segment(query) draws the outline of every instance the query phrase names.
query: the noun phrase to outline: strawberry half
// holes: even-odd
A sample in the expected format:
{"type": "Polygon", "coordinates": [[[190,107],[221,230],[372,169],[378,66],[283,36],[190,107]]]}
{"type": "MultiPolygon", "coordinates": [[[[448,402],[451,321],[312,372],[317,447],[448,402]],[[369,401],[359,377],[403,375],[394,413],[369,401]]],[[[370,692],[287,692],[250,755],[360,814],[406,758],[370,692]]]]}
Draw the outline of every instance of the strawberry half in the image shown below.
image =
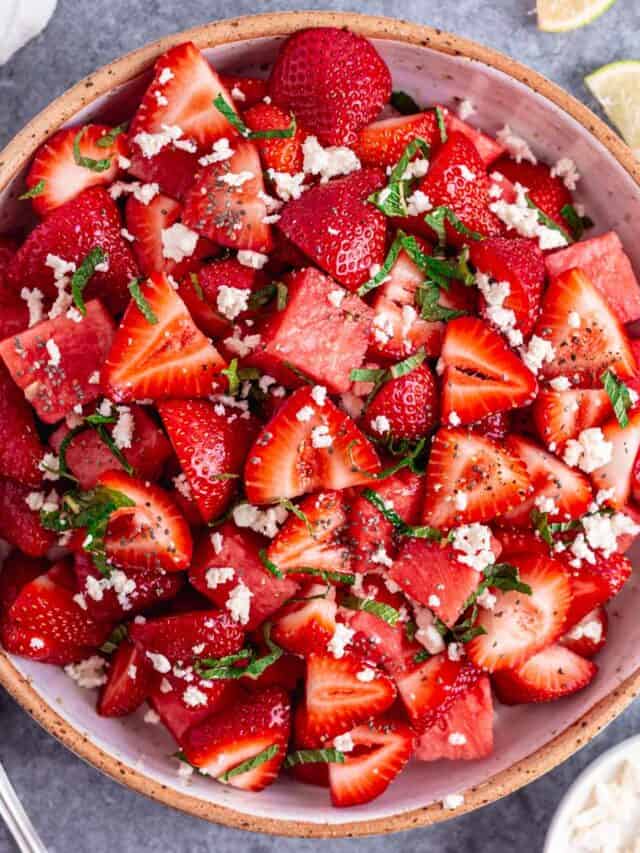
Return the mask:
{"type": "Polygon", "coordinates": [[[608,617],[605,608],[600,605],[585,616],[568,631],[560,640],[560,644],[582,657],[591,658],[601,650],[606,643],[608,630],[608,617]]]}
{"type": "Polygon", "coordinates": [[[130,639],[147,653],[164,656],[172,665],[179,662],[185,666],[191,665],[196,658],[218,658],[237,653],[242,646],[245,633],[234,623],[229,614],[214,610],[199,610],[195,611],[166,616],[130,624],[129,629],[130,639]],[[194,652],[194,646],[199,650],[194,652]]]}
{"type": "Polygon", "coordinates": [[[292,243],[333,278],[351,290],[355,290],[370,278],[370,270],[373,264],[381,265],[384,261],[386,236],[386,220],[384,214],[367,201],[368,197],[385,184],[384,172],[376,169],[363,169],[341,178],[312,187],[299,198],[288,202],[282,212],[278,227],[292,243]]]}
{"type": "Polygon", "coordinates": [[[158,409],[188,483],[193,498],[205,523],[224,512],[237,490],[237,478],[241,472],[245,457],[256,431],[256,421],[252,418],[243,418],[237,410],[202,400],[169,400],[159,404],[158,409]]]}
{"type": "MultiPolygon", "coordinates": [[[[350,571],[350,551],[344,535],[347,515],[343,492],[319,492],[304,499],[298,507],[302,517],[292,513],[268,548],[268,557],[281,571],[294,574],[297,568],[312,567],[321,570],[344,572],[350,571]]],[[[307,579],[308,575],[301,574],[301,579],[307,579]]]]}
{"type": "Polygon", "coordinates": [[[291,498],[320,489],[343,489],[366,482],[380,470],[380,462],[375,450],[349,417],[342,412],[327,398],[320,406],[313,395],[313,389],[306,386],[295,391],[282,405],[260,434],[249,452],[245,468],[245,489],[250,502],[256,504],[269,503],[282,498],[291,498]]]}
{"type": "Polygon", "coordinates": [[[31,487],[21,484],[13,480],[0,477],[0,536],[28,556],[37,557],[44,556],[56,541],[55,535],[42,526],[39,513],[30,509],[26,503],[27,497],[32,490],[31,487]]]}
{"type": "Polygon", "coordinates": [[[498,698],[503,704],[511,705],[552,701],[571,695],[588,686],[594,678],[598,669],[595,664],[560,644],[555,644],[541,651],[513,670],[502,670],[493,674],[493,682],[498,698]]]}
{"type": "Polygon", "coordinates": [[[367,666],[364,660],[351,652],[338,659],[326,654],[312,654],[308,656],[305,701],[308,718],[308,729],[310,736],[324,740],[331,738],[380,715],[391,706],[396,696],[396,690],[392,680],[384,674],[367,666]],[[368,677],[369,670],[374,673],[373,678],[368,677]]]}
{"type": "Polygon", "coordinates": [[[109,136],[113,129],[105,125],[89,124],[83,126],[59,130],[37,152],[26,178],[26,185],[30,190],[44,181],[44,190],[32,199],[33,208],[43,217],[91,186],[112,184],[120,170],[118,158],[127,154],[126,134],[120,132],[111,142],[109,136]],[[94,161],[107,168],[93,168],[76,161],[74,146],[77,146],[81,158],[94,161]]]}
{"type": "Polygon", "coordinates": [[[503,157],[495,163],[494,169],[509,180],[513,184],[518,183],[527,188],[529,197],[534,204],[561,227],[567,230],[567,223],[562,214],[562,208],[573,203],[571,194],[560,177],[552,177],[550,168],[545,164],[524,162],[518,163],[508,157],[503,157]]]}
{"type": "Polygon", "coordinates": [[[290,704],[288,694],[279,688],[270,687],[190,728],[182,738],[182,746],[188,762],[211,776],[234,787],[250,791],[260,791],[274,781],[285,757],[290,731],[290,704]],[[244,772],[224,777],[228,773],[250,759],[255,758],[269,748],[275,748],[275,754],[255,767],[244,772]]]}
{"type": "Polygon", "coordinates": [[[346,807],[365,804],[381,795],[404,768],[412,754],[414,733],[402,720],[392,717],[383,717],[371,723],[358,726],[349,732],[354,748],[353,753],[346,753],[344,763],[329,763],[329,784],[332,804],[337,807],[346,807]]]}
{"type": "Polygon", "coordinates": [[[219,74],[220,80],[227,92],[229,92],[236,107],[242,110],[247,110],[264,99],[268,94],[268,81],[260,78],[240,76],[235,74],[219,74]]]}
{"type": "Polygon", "coordinates": [[[155,569],[167,571],[178,571],[186,568],[190,562],[192,550],[192,540],[188,525],[167,493],[157,486],[139,481],[123,472],[110,471],[100,476],[98,485],[121,493],[135,502],[135,506],[118,508],[110,516],[105,540],[108,559],[118,566],[136,569],[155,569]]]}
{"type": "Polygon", "coordinates": [[[327,645],[335,633],[336,623],[336,611],[335,594],[322,595],[326,592],[326,585],[311,583],[301,590],[298,597],[300,600],[285,605],[274,618],[272,630],[272,638],[276,643],[294,654],[306,656],[314,652],[326,655],[327,645]]]}
{"type": "Polygon", "coordinates": [[[507,282],[510,290],[503,303],[503,307],[514,312],[516,320],[516,327],[526,339],[532,331],[539,311],[542,290],[545,280],[545,266],[544,257],[534,240],[518,238],[493,237],[482,241],[472,243],[470,250],[470,258],[477,270],[489,276],[496,282],[507,282]]]}
{"type": "Polygon", "coordinates": [[[376,394],[366,410],[364,424],[367,431],[375,436],[390,437],[398,439],[416,440],[423,437],[437,426],[439,402],[436,382],[433,373],[428,365],[422,364],[403,376],[387,381],[376,394]]]}
{"type": "Polygon", "coordinates": [[[605,299],[581,270],[574,269],[563,273],[552,281],[543,298],[542,311],[536,326],[536,334],[549,342],[555,350],[555,358],[543,365],[542,372],[548,378],[564,375],[573,378],[576,374],[588,380],[590,385],[597,386],[603,370],[609,368],[621,379],[632,377],[636,371],[636,363],[627,337],[605,299]]]}
{"type": "Polygon", "coordinates": [[[197,173],[192,186],[184,199],[183,221],[186,226],[219,245],[242,250],[249,250],[261,253],[269,252],[273,244],[271,226],[265,221],[268,217],[261,163],[256,147],[250,141],[233,141],[233,155],[228,159],[210,164],[197,173]]]}
{"type": "Polygon", "coordinates": [[[511,669],[525,662],[538,652],[555,642],[562,634],[571,602],[571,590],[569,578],[561,563],[547,557],[523,556],[512,560],[518,568],[521,582],[530,586],[532,593],[528,595],[520,592],[491,589],[497,600],[494,609],[480,609],[477,624],[484,629],[485,633],[472,639],[467,645],[467,655],[478,667],[493,672],[511,669]]]}
{"type": "Polygon", "coordinates": [[[269,89],[273,101],[282,108],[293,112],[303,125],[325,145],[352,144],[356,139],[357,132],[376,117],[391,95],[391,75],[386,65],[370,42],[349,30],[330,27],[317,27],[299,31],[288,37],[281,48],[271,73],[269,89]]]}
{"type": "Polygon", "coordinates": [[[431,110],[410,115],[383,119],[368,125],[361,130],[353,147],[363,165],[367,167],[380,167],[395,166],[404,152],[407,145],[416,138],[421,138],[432,147],[439,142],[439,130],[435,111],[431,110]]]}
{"type": "Polygon", "coordinates": [[[119,402],[140,399],[186,398],[204,396],[211,393],[217,375],[225,366],[223,359],[205,336],[196,327],[185,305],[163,274],[156,273],[140,286],[140,291],[156,322],[147,319],[135,300],[131,301],[116,333],[111,350],[107,358],[104,382],[110,388],[111,396],[119,402]]]}
{"type": "Polygon", "coordinates": [[[634,464],[640,450],[640,411],[636,411],[629,414],[627,427],[622,428],[615,417],[602,426],[603,439],[612,445],[612,452],[611,461],[591,472],[591,478],[595,488],[600,489],[612,490],[612,494],[608,500],[609,505],[621,510],[630,498],[632,487],[634,464]]]}
{"type": "Polygon", "coordinates": [[[423,521],[437,528],[445,529],[455,525],[474,522],[491,521],[522,503],[530,492],[530,480],[522,462],[490,439],[460,430],[440,429],[434,438],[426,474],[428,486],[423,513],[423,521]],[[455,500],[458,493],[464,493],[466,501],[455,500]]]}
{"type": "Polygon", "coordinates": [[[612,416],[612,406],[608,395],[604,389],[572,389],[561,391],[541,389],[533,404],[532,413],[537,432],[550,449],[559,449],[567,440],[577,438],[580,432],[589,428],[601,425],[612,416]]]}
{"type": "Polygon", "coordinates": [[[490,681],[487,675],[482,675],[475,685],[457,699],[443,716],[439,719],[415,742],[415,757],[421,761],[454,760],[477,760],[489,756],[493,751],[494,740],[493,735],[494,711],[490,681]]]}
{"type": "Polygon", "coordinates": [[[630,577],[632,572],[632,565],[628,558],[619,553],[615,553],[607,558],[596,555],[596,563],[593,565],[583,562],[582,566],[578,568],[569,565],[565,566],[569,576],[571,592],[571,604],[566,620],[566,628],[570,629],[582,620],[586,615],[618,594],[630,577]]]}
{"type": "MultiPolygon", "coordinates": [[[[295,174],[303,171],[303,158],[302,145],[307,135],[306,131],[301,126],[297,126],[293,136],[286,138],[260,139],[254,140],[260,154],[264,171],[271,169],[279,173],[286,173],[295,174]]],[[[267,131],[277,129],[286,129],[291,125],[292,116],[273,104],[260,103],[246,110],[243,116],[246,126],[253,131],[267,131]]]]}
{"type": "Polygon", "coordinates": [[[465,424],[479,420],[487,415],[520,407],[532,401],[537,390],[537,383],[535,377],[522,361],[507,345],[501,335],[480,319],[472,317],[458,317],[447,325],[441,356],[441,363],[444,367],[442,378],[442,419],[444,423],[465,424]]]}
{"type": "Polygon", "coordinates": [[[44,454],[44,448],[37,433],[33,412],[19,389],[4,366],[0,363],[0,477],[10,477],[29,486],[38,486],[42,481],[43,475],[38,466],[44,454]]]}
{"type": "Polygon", "coordinates": [[[151,663],[139,647],[128,641],[124,640],[113,655],[109,668],[107,681],[101,691],[97,706],[97,714],[106,717],[119,717],[126,716],[136,711],[152,692],[154,681],[154,671],[151,663]]]}

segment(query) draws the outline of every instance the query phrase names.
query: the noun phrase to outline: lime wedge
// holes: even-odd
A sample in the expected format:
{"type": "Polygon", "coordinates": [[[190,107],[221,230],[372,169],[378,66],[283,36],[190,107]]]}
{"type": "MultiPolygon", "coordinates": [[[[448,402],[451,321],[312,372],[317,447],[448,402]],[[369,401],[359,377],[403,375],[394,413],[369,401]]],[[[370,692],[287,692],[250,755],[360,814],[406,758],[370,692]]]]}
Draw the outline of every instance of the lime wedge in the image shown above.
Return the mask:
{"type": "Polygon", "coordinates": [[[601,105],[609,119],[618,129],[626,142],[634,151],[636,157],[640,158],[640,61],[630,60],[615,62],[601,67],[585,78],[585,83],[601,105]]]}
{"type": "Polygon", "coordinates": [[[558,32],[576,29],[592,22],[605,12],[616,0],[537,0],[538,28],[544,31],[558,32]]]}

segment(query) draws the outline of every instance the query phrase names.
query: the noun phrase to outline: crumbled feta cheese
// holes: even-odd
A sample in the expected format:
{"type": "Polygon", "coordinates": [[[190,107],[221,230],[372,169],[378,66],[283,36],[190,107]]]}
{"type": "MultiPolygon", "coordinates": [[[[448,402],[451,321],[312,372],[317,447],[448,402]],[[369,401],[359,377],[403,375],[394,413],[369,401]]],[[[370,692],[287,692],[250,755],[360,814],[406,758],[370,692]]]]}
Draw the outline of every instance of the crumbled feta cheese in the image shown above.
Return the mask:
{"type": "Polygon", "coordinates": [[[29,314],[29,328],[41,322],[43,318],[43,300],[44,296],[41,290],[37,288],[30,289],[23,287],[20,293],[21,298],[26,302],[29,314]]]}
{"type": "Polygon", "coordinates": [[[305,190],[304,182],[306,177],[304,171],[293,175],[285,172],[278,172],[272,169],[268,169],[267,174],[273,184],[278,197],[284,202],[299,198],[305,190]]]}
{"type": "Polygon", "coordinates": [[[321,175],[321,183],[325,183],[335,176],[348,174],[361,168],[360,160],[350,148],[342,146],[331,146],[323,149],[316,136],[310,135],[305,140],[302,147],[304,160],[303,169],[306,174],[321,175]]]}
{"type": "Polygon", "coordinates": [[[413,192],[407,199],[407,211],[409,216],[418,216],[431,210],[433,206],[427,195],[422,191],[418,189],[413,192]]]}
{"type": "Polygon", "coordinates": [[[243,171],[238,173],[228,172],[219,177],[220,182],[224,183],[233,188],[240,188],[247,182],[255,177],[254,173],[249,171],[243,171]]]}
{"type": "Polygon", "coordinates": [[[132,664],[127,668],[127,673],[128,677],[132,680],[136,680],[137,678],[137,666],[132,664]]]}
{"type": "Polygon", "coordinates": [[[389,568],[393,565],[393,561],[387,553],[384,545],[380,543],[375,551],[371,555],[371,561],[376,564],[382,565],[389,568]]]}
{"type": "Polygon", "coordinates": [[[222,284],[219,288],[217,295],[217,307],[219,312],[228,319],[232,321],[241,313],[247,309],[251,291],[247,288],[238,288],[222,284]]]}
{"type": "Polygon", "coordinates": [[[325,404],[327,396],[327,387],[319,385],[314,385],[311,391],[311,396],[314,401],[317,405],[321,407],[325,404]]]}
{"type": "Polygon", "coordinates": [[[368,667],[366,667],[356,673],[356,679],[364,683],[370,682],[374,680],[376,675],[375,670],[368,667]]]}
{"type": "Polygon", "coordinates": [[[171,664],[167,657],[159,653],[154,653],[147,651],[146,656],[151,662],[154,669],[161,674],[165,674],[171,671],[171,664]]]}
{"type": "Polygon", "coordinates": [[[95,385],[95,384],[99,384],[100,380],[100,375],[99,371],[95,371],[89,376],[88,380],[88,384],[95,385]]]}
{"type": "Polygon", "coordinates": [[[451,732],[448,738],[448,743],[453,746],[462,746],[466,744],[467,740],[466,736],[462,733],[456,732],[451,732]]]}
{"type": "Polygon", "coordinates": [[[250,607],[253,594],[241,580],[230,592],[229,596],[226,603],[226,608],[229,612],[233,620],[244,625],[248,623],[250,616],[250,607]]]}
{"type": "Polygon", "coordinates": [[[221,567],[219,568],[212,568],[208,569],[205,575],[205,580],[208,588],[213,589],[231,580],[235,577],[235,569],[232,567],[221,567]]]}
{"type": "Polygon", "coordinates": [[[38,465],[39,470],[43,473],[43,479],[46,480],[57,481],[60,477],[60,462],[57,456],[50,452],[46,452],[38,465]]]}
{"type": "Polygon", "coordinates": [[[461,424],[461,420],[459,416],[456,411],[450,411],[448,418],[448,423],[452,426],[456,427],[461,424]]]}
{"type": "Polygon", "coordinates": [[[199,165],[205,167],[214,163],[226,161],[232,157],[235,153],[229,144],[229,140],[225,137],[216,140],[213,144],[211,154],[200,157],[198,161],[199,165]]]}
{"type": "Polygon", "coordinates": [[[497,597],[488,589],[484,589],[476,598],[476,603],[484,609],[491,610],[493,609],[497,601],[497,597]]]}
{"type": "Polygon", "coordinates": [[[570,311],[568,315],[568,325],[572,328],[576,328],[574,329],[580,328],[581,323],[581,319],[579,314],[575,311],[570,311]]]}
{"type": "Polygon", "coordinates": [[[32,491],[25,496],[25,501],[30,510],[37,512],[41,510],[44,504],[45,498],[44,492],[40,491],[32,491]]]}
{"type": "Polygon", "coordinates": [[[511,291],[510,284],[505,281],[495,281],[482,272],[477,272],[475,278],[476,284],[483,295],[486,303],[485,315],[507,338],[511,346],[520,346],[524,340],[522,334],[516,327],[516,316],[514,311],[504,307],[504,303],[511,291]]]}
{"type": "Polygon", "coordinates": [[[296,414],[296,419],[301,422],[305,422],[310,421],[314,414],[314,409],[309,405],[301,407],[296,414]]]}
{"type": "Polygon", "coordinates": [[[69,262],[54,254],[48,253],[45,261],[45,265],[53,270],[55,280],[59,281],[67,277],[76,271],[76,264],[73,262],[69,262]]]}
{"type": "Polygon", "coordinates": [[[31,637],[29,644],[30,648],[35,651],[39,651],[45,648],[45,642],[41,638],[35,637],[31,637]]]}
{"type": "Polygon", "coordinates": [[[159,715],[152,709],[148,709],[145,714],[143,718],[145,723],[151,725],[155,725],[159,724],[161,720],[159,715]]]}
{"type": "Polygon", "coordinates": [[[458,561],[480,572],[495,562],[495,556],[491,549],[492,534],[490,528],[480,523],[471,523],[453,529],[452,547],[457,551],[456,557],[458,561]]]}
{"type": "Polygon", "coordinates": [[[535,165],[538,161],[526,141],[521,137],[514,133],[507,123],[496,134],[498,141],[506,147],[511,157],[518,163],[528,161],[535,165]]]}
{"type": "Polygon", "coordinates": [[[575,558],[571,563],[572,566],[579,567],[582,565],[582,561],[585,560],[590,564],[595,564],[596,560],[595,554],[593,552],[589,547],[583,533],[579,533],[575,538],[570,547],[570,550],[575,558]]]}
{"type": "Polygon", "coordinates": [[[563,459],[569,467],[579,467],[588,474],[612,461],[613,444],[605,440],[602,428],[594,427],[582,431],[577,439],[571,439],[566,442],[563,459]]]}
{"type": "Polygon", "coordinates": [[[241,265],[256,269],[261,269],[265,266],[269,259],[268,255],[250,250],[240,250],[237,254],[237,260],[241,265]]]}
{"type": "Polygon", "coordinates": [[[537,239],[539,247],[543,251],[566,246],[568,241],[559,229],[550,227],[540,222],[538,210],[529,206],[527,199],[527,190],[517,182],[514,188],[516,192],[516,200],[512,203],[499,199],[489,205],[490,209],[502,222],[522,236],[533,239],[537,239]]]}
{"type": "Polygon", "coordinates": [[[160,74],[158,78],[158,82],[160,85],[164,85],[171,80],[175,76],[169,67],[165,67],[160,74]]]}
{"type": "Polygon", "coordinates": [[[343,623],[337,622],[334,633],[327,644],[327,649],[335,658],[339,659],[343,657],[347,646],[351,641],[355,632],[343,623]]]}
{"type": "Polygon", "coordinates": [[[192,492],[188,481],[184,473],[181,473],[173,478],[173,484],[176,489],[185,499],[190,500],[192,497],[192,492]]]}
{"type": "Polygon", "coordinates": [[[329,426],[322,424],[313,428],[311,434],[311,442],[313,447],[319,449],[331,447],[333,443],[333,439],[329,432],[329,426]]]}
{"type": "Polygon", "coordinates": [[[183,136],[183,132],[180,127],[163,124],[160,132],[154,133],[140,132],[133,138],[133,142],[138,145],[144,158],[150,159],[156,156],[162,149],[171,144],[175,144],[183,136]]]}
{"type": "Polygon", "coordinates": [[[118,415],[118,419],[113,428],[112,436],[115,444],[119,449],[131,448],[135,426],[135,422],[133,414],[128,406],[121,405],[117,407],[118,415]]]}
{"type": "Polygon", "coordinates": [[[521,349],[522,359],[529,370],[536,375],[542,368],[545,363],[552,363],[556,355],[553,345],[548,341],[534,334],[530,339],[526,348],[521,349]]]}
{"type": "Polygon", "coordinates": [[[161,230],[161,237],[163,257],[178,262],[192,255],[196,247],[199,238],[198,234],[179,222],[167,228],[161,230]]]}
{"type": "Polygon", "coordinates": [[[221,533],[217,532],[213,532],[210,537],[210,539],[215,554],[220,554],[222,550],[223,546],[223,537],[221,533]]]}
{"type": "Polygon", "coordinates": [[[379,415],[371,420],[371,428],[376,432],[380,434],[388,433],[391,429],[391,425],[388,418],[383,415],[379,415]]]}
{"type": "Polygon", "coordinates": [[[590,640],[596,644],[600,642],[602,638],[602,622],[597,618],[593,618],[593,614],[588,614],[583,620],[576,625],[567,633],[567,637],[576,641],[585,638],[590,640]]]}
{"type": "Polygon", "coordinates": [[[438,654],[444,650],[445,644],[442,636],[435,626],[433,613],[427,608],[414,603],[413,607],[414,611],[415,621],[418,629],[415,634],[415,639],[431,654],[438,654]]]}
{"type": "Polygon", "coordinates": [[[439,607],[441,603],[441,599],[436,594],[431,594],[428,598],[428,606],[431,608],[435,608],[439,607]]]}
{"type": "Polygon", "coordinates": [[[336,307],[340,307],[345,296],[346,296],[346,292],[341,289],[337,289],[330,292],[327,297],[329,302],[336,307]]]}
{"type": "Polygon", "coordinates": [[[248,527],[261,534],[269,538],[273,538],[278,533],[280,524],[283,524],[288,516],[288,512],[283,506],[279,505],[261,509],[245,502],[234,507],[232,514],[235,524],[239,527],[248,527]]]}
{"type": "Polygon", "coordinates": [[[225,347],[240,357],[244,357],[255,349],[261,343],[261,337],[259,334],[247,335],[243,338],[239,336],[239,327],[234,327],[234,334],[224,339],[225,347]]]}
{"type": "Polygon", "coordinates": [[[417,158],[409,163],[407,167],[401,176],[401,180],[409,181],[414,179],[423,177],[428,173],[429,165],[429,160],[422,158],[417,158]]]}
{"type": "Polygon", "coordinates": [[[581,177],[573,160],[565,157],[558,160],[551,170],[551,177],[560,177],[568,190],[573,191],[577,188],[577,184],[581,177]]]}
{"type": "Polygon", "coordinates": [[[64,667],[65,673],[70,677],[82,688],[90,689],[99,687],[106,683],[107,677],[105,672],[106,660],[98,655],[94,655],[76,664],[70,664],[64,667]]]}
{"type": "Polygon", "coordinates": [[[352,738],[351,734],[348,732],[334,738],[333,742],[334,748],[341,752],[346,753],[353,751],[355,745],[352,738]]]}
{"type": "Polygon", "coordinates": [[[242,102],[246,102],[246,97],[243,91],[236,85],[231,89],[231,95],[234,100],[242,102]]]}
{"type": "Polygon", "coordinates": [[[566,391],[571,387],[571,383],[568,377],[564,376],[559,376],[550,380],[549,384],[552,389],[556,391],[566,391]]]}
{"type": "Polygon", "coordinates": [[[118,155],[117,162],[120,169],[125,171],[131,168],[132,162],[130,159],[122,155],[118,155]]]}
{"type": "Polygon", "coordinates": [[[48,365],[52,367],[56,367],[60,365],[61,358],[61,354],[58,346],[53,338],[49,338],[46,342],[45,348],[49,357],[48,361],[48,365]]]}
{"type": "Polygon", "coordinates": [[[195,686],[190,684],[185,690],[182,696],[184,702],[188,707],[195,708],[202,706],[207,706],[208,698],[206,694],[195,686]]]}
{"type": "Polygon", "coordinates": [[[125,228],[121,228],[120,231],[122,237],[129,242],[133,242],[137,239],[136,238],[132,233],[125,228]]]}
{"type": "Polygon", "coordinates": [[[535,499],[534,502],[535,507],[541,512],[551,514],[557,513],[559,509],[554,498],[540,493],[535,499]]]}
{"type": "Polygon", "coordinates": [[[455,507],[457,511],[462,511],[466,509],[468,504],[468,496],[465,492],[461,491],[457,491],[455,495],[454,502],[455,507]]]}
{"type": "Polygon", "coordinates": [[[461,100],[457,110],[458,117],[463,121],[466,121],[470,116],[476,112],[476,109],[474,105],[469,99],[466,98],[461,100]]]}
{"type": "Polygon", "coordinates": [[[608,557],[618,550],[618,537],[622,535],[636,536],[640,531],[640,527],[628,516],[623,513],[616,513],[611,515],[601,514],[586,515],[582,520],[586,539],[591,549],[603,551],[604,557],[608,557]]]}

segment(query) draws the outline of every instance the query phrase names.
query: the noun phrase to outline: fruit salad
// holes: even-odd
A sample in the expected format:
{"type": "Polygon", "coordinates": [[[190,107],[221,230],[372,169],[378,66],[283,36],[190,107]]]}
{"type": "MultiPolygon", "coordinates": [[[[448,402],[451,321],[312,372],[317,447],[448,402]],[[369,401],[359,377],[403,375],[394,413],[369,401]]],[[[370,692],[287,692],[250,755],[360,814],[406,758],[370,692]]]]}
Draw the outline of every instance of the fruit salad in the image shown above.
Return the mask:
{"type": "Polygon", "coordinates": [[[217,72],[192,43],[178,44],[158,59],[148,88],[125,124],[95,123],[60,129],[37,151],[27,174],[23,204],[33,207],[33,229],[0,238],[0,535],[11,546],[0,575],[0,636],[6,652],[63,668],[78,685],[96,691],[97,714],[120,718],[138,711],[169,729],[182,775],[198,772],[217,783],[258,792],[283,775],[326,789],[336,808],[363,804],[382,794],[409,761],[475,760],[492,753],[495,706],[557,701],[591,684],[608,630],[607,604],[631,577],[628,549],[640,530],[640,347],[632,326],[640,317],[640,287],[617,234],[599,232],[573,195],[581,176],[568,156],[546,165],[507,124],[492,137],[475,126],[471,101],[419,106],[409,93],[394,91],[390,72],[372,44],[352,32],[323,28],[298,31],[283,43],[267,80],[217,72]]]}

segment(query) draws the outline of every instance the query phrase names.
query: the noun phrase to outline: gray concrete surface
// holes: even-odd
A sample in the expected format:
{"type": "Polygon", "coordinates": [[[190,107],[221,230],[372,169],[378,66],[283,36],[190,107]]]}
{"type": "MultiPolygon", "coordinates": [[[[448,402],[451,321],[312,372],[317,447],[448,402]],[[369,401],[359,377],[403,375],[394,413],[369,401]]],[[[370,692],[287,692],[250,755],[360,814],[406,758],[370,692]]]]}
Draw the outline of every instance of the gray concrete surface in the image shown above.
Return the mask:
{"type": "MultiPolygon", "coordinates": [[[[602,751],[640,728],[640,707],[638,703],[570,761],[522,791],[490,807],[441,826],[388,837],[336,842],[281,840],[216,827],[176,813],[120,787],[74,757],[26,716],[5,693],[0,692],[0,756],[51,853],[203,853],[214,849],[219,853],[306,853],[311,850],[326,853],[389,853],[393,850],[408,853],[539,853],[554,807],[576,774],[602,751]]],[[[47,32],[20,52],[0,72],[0,143],[4,144],[28,119],[75,81],[99,65],[163,34],[226,16],[300,8],[295,2],[237,0],[232,4],[207,0],[61,0],[47,32]]],[[[402,3],[380,0],[341,2],[304,0],[305,8],[329,8],[398,16],[457,32],[502,50],[542,72],[591,104],[581,79],[586,72],[608,61],[639,57],[640,7],[638,0],[620,0],[598,23],[566,36],[538,34],[530,12],[535,0],[406,0],[402,3]]],[[[11,853],[14,848],[0,825],[0,853],[11,853]]]]}

